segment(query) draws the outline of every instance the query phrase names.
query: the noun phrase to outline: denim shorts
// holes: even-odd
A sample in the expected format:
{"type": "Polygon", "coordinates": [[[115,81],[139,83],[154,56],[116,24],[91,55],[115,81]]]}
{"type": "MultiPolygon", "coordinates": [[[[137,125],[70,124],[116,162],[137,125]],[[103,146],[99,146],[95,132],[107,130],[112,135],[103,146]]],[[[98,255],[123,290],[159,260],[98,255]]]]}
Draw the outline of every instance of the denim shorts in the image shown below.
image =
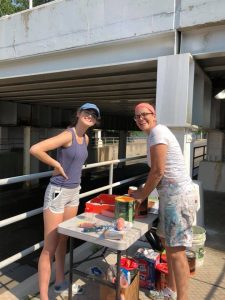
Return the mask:
{"type": "Polygon", "coordinates": [[[176,194],[172,195],[169,193],[164,192],[159,194],[159,222],[158,226],[157,231],[158,236],[165,238],[166,245],[170,247],[182,246],[187,247],[191,247],[192,243],[192,226],[194,222],[196,214],[198,201],[197,200],[196,193],[192,184],[191,184],[181,193],[176,194]]]}
{"type": "Polygon", "coordinates": [[[49,184],[46,189],[45,193],[44,200],[43,210],[48,209],[54,213],[63,213],[65,207],[78,207],[79,205],[79,192],[81,188],[80,186],[71,189],[63,187],[56,186],[50,183],[49,184]]]}

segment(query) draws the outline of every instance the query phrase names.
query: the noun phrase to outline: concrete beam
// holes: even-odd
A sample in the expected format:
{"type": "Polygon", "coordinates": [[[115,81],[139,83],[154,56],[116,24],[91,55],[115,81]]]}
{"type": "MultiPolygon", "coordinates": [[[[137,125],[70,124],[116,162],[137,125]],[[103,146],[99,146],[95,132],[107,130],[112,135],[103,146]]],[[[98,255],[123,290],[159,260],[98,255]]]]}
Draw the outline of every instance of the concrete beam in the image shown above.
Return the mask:
{"type": "Polygon", "coordinates": [[[40,55],[27,58],[24,58],[0,61],[0,79],[14,78],[21,76],[27,76],[50,73],[63,72],[68,72],[68,71],[108,66],[148,60],[154,59],[159,56],[173,54],[174,40],[174,36],[173,32],[150,36],[120,41],[99,45],[94,45],[87,47],[58,52],[53,52],[47,55],[40,55]]]}
{"type": "Polygon", "coordinates": [[[194,28],[191,30],[182,32],[181,45],[181,53],[190,53],[198,59],[202,59],[210,57],[214,56],[217,57],[225,54],[225,28],[224,24],[219,26],[214,26],[202,28],[194,28]]]}

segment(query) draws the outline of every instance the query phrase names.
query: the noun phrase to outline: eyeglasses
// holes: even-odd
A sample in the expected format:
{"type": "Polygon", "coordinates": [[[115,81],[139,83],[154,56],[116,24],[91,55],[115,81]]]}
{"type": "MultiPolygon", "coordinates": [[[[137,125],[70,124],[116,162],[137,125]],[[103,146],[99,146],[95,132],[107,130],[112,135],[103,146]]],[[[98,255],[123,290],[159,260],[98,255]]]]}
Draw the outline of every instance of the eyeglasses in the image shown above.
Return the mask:
{"type": "Polygon", "coordinates": [[[83,114],[84,113],[86,117],[91,117],[95,119],[96,121],[98,118],[98,117],[94,112],[86,110],[83,110],[83,114]]]}
{"type": "Polygon", "coordinates": [[[134,116],[134,120],[136,121],[140,119],[140,118],[144,118],[144,119],[149,115],[151,115],[149,114],[153,115],[153,113],[149,112],[150,113],[144,112],[143,113],[135,115],[134,116]]]}

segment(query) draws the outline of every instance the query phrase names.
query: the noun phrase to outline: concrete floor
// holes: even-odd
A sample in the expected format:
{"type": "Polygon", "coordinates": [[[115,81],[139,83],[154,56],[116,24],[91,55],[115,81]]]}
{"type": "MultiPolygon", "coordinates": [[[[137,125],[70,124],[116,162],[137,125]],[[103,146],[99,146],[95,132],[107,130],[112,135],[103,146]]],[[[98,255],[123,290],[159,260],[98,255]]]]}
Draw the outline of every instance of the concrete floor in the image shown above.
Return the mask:
{"type": "MultiPolygon", "coordinates": [[[[207,238],[205,246],[206,253],[205,254],[203,266],[197,269],[195,275],[191,277],[190,281],[189,296],[189,300],[225,300],[225,194],[210,192],[204,192],[204,205],[205,226],[207,233],[207,238]]],[[[1,280],[2,286],[0,289],[0,299],[3,300],[17,299],[22,300],[32,299],[33,300],[38,299],[37,280],[37,276],[36,274],[22,282],[15,281],[9,272],[8,274],[1,274],[1,280]]],[[[78,282],[85,285],[85,294],[73,297],[74,300],[100,300],[99,291],[100,289],[98,284],[91,282],[82,281],[79,277],[78,282]]],[[[78,255],[80,258],[84,252],[86,256],[88,251],[93,251],[93,246],[89,246],[85,243],[80,247],[80,251],[78,255]]],[[[141,300],[149,299],[146,290],[140,290],[139,296],[141,300]]],[[[132,246],[128,253],[131,255],[140,247],[140,242],[132,246]]],[[[108,253],[107,260],[111,263],[115,263],[115,254],[108,253]]],[[[56,299],[60,300],[64,299],[61,296],[55,297],[51,287],[50,292],[50,300],[56,299]]],[[[81,267],[86,272],[92,263],[83,264],[81,267]]],[[[105,264],[101,260],[94,263],[103,268],[105,264]]]]}

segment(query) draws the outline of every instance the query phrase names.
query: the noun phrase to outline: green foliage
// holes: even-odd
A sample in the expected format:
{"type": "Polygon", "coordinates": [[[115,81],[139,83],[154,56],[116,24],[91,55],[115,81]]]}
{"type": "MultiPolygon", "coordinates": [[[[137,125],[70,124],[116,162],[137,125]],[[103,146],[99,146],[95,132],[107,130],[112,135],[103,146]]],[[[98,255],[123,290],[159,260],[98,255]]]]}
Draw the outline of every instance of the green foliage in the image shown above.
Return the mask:
{"type": "Polygon", "coordinates": [[[54,0],[33,0],[33,6],[36,6],[41,5],[52,1],[54,0]]]}
{"type": "MultiPolygon", "coordinates": [[[[29,0],[0,0],[0,17],[1,17],[5,15],[9,15],[20,11],[25,10],[29,8],[29,0]]],[[[33,0],[33,7],[50,2],[51,0],[33,0]]]]}
{"type": "Polygon", "coordinates": [[[0,0],[0,17],[5,15],[9,15],[20,11],[23,10],[27,9],[29,5],[29,2],[26,0],[13,0],[15,1],[9,0],[0,0]]]}
{"type": "Polygon", "coordinates": [[[144,132],[140,131],[130,131],[129,134],[130,137],[146,137],[146,134],[144,132]]]}

